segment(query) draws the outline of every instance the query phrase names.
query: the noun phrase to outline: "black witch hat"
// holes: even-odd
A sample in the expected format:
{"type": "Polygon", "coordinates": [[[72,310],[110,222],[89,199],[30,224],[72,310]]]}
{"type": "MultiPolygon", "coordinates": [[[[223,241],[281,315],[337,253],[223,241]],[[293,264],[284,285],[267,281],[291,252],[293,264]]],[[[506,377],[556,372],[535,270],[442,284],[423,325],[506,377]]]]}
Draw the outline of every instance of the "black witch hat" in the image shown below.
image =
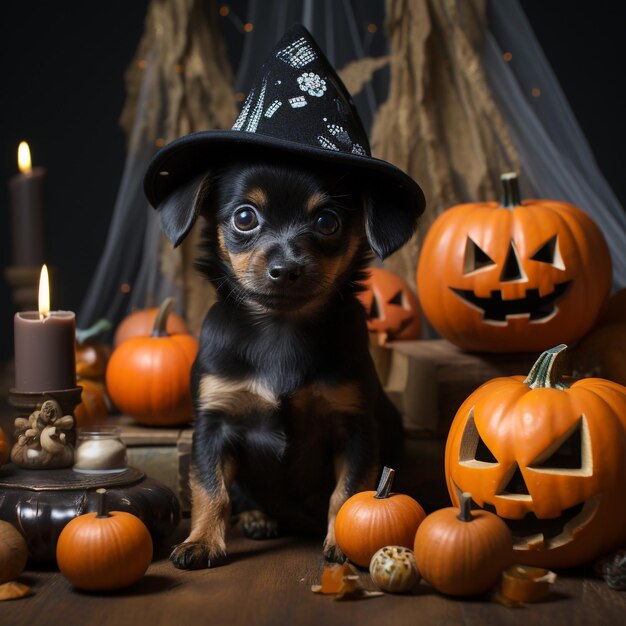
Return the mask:
{"type": "Polygon", "coordinates": [[[408,175],[388,162],[372,157],[367,136],[350,94],[308,31],[302,25],[295,25],[284,35],[262,67],[235,123],[231,130],[212,130],[196,132],[174,140],[158,152],[149,165],[144,182],[146,196],[153,207],[159,208],[170,194],[211,167],[229,160],[246,159],[256,156],[269,157],[276,153],[291,155],[361,171],[366,178],[367,186],[375,190],[376,196],[385,198],[384,206],[394,206],[394,212],[406,214],[400,221],[413,224],[412,233],[416,219],[424,210],[424,197],[421,189],[408,175]]]}

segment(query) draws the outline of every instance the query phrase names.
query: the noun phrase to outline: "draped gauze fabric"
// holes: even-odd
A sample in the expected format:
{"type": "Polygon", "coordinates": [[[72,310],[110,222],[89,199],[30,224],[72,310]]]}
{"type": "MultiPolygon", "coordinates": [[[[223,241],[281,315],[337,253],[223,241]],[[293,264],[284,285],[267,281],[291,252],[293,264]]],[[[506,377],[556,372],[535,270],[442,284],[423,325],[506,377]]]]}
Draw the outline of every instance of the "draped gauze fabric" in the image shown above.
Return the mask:
{"type": "Polygon", "coordinates": [[[482,58],[484,69],[501,113],[505,120],[518,153],[521,166],[522,190],[527,196],[558,199],[569,202],[583,209],[598,224],[606,239],[612,256],[614,289],[626,286],[626,257],[623,252],[626,241],[626,213],[597,165],[593,153],[543,52],[522,9],[516,0],[499,1],[493,0],[488,4],[488,27],[482,58]],[[508,52],[512,55],[511,62],[503,62],[503,55],[508,52]],[[540,96],[531,95],[538,88],[540,96]]]}
{"type": "Polygon", "coordinates": [[[213,128],[230,128],[237,114],[231,71],[217,26],[216,1],[190,0],[152,0],[147,13],[145,30],[136,55],[126,75],[127,99],[120,121],[128,136],[127,157],[104,250],[78,316],[78,326],[85,327],[102,316],[117,322],[130,310],[158,304],[165,296],[173,295],[177,302],[177,309],[185,314],[192,330],[196,330],[214,298],[212,289],[193,269],[200,229],[196,229],[176,251],[161,234],[157,212],[149,206],[142,189],[143,176],[149,160],[161,145],[190,132],[213,128]]]}
{"type": "Polygon", "coordinates": [[[158,145],[195,130],[230,127],[236,116],[234,91],[247,92],[260,65],[287,27],[301,21],[311,32],[352,93],[371,140],[374,156],[390,161],[414,177],[425,191],[428,206],[417,235],[405,248],[384,263],[414,285],[420,241],[436,216],[456,203],[499,199],[499,175],[512,169],[520,173],[522,192],[527,197],[544,197],[572,202],[587,212],[601,227],[613,256],[615,286],[626,286],[626,259],[620,251],[626,238],[626,215],[605,180],[517,0],[379,0],[249,0],[244,20],[253,24],[253,31],[245,34],[236,76],[232,76],[217,29],[217,5],[199,0],[152,0],[139,50],[127,76],[128,98],[122,119],[129,136],[128,155],[104,252],[78,317],[82,327],[104,316],[116,321],[131,308],[159,302],[165,295],[173,295],[195,330],[212,300],[211,291],[192,268],[199,230],[196,226],[181,248],[174,251],[160,234],[157,213],[147,205],[141,186],[144,170],[158,145]],[[386,10],[387,39],[367,32],[366,23],[381,21],[386,10]],[[127,296],[119,288],[125,282],[133,288],[127,296]],[[502,59],[505,51],[513,55],[510,63],[502,59]]]}
{"type": "Polygon", "coordinates": [[[506,124],[495,101],[482,66],[481,57],[485,34],[485,2],[481,0],[458,2],[454,0],[387,0],[387,25],[390,42],[391,68],[389,96],[380,107],[375,119],[371,137],[373,154],[402,168],[420,183],[426,196],[427,208],[421,219],[418,233],[407,245],[385,262],[386,266],[402,275],[410,284],[415,285],[415,273],[419,252],[419,243],[435,218],[449,206],[474,199],[489,199],[498,197],[498,180],[501,172],[519,168],[518,157],[506,124]]]}
{"type": "Polygon", "coordinates": [[[614,288],[626,285],[626,260],[621,252],[626,240],[626,215],[599,169],[588,144],[517,0],[498,1],[472,0],[387,0],[387,23],[390,41],[391,71],[389,95],[376,116],[371,137],[374,156],[384,158],[411,174],[425,190],[427,205],[417,236],[385,264],[413,284],[421,239],[438,214],[457,203],[499,199],[498,175],[507,170],[519,171],[523,196],[568,201],[582,208],[597,222],[609,244],[614,264],[614,288]]]}

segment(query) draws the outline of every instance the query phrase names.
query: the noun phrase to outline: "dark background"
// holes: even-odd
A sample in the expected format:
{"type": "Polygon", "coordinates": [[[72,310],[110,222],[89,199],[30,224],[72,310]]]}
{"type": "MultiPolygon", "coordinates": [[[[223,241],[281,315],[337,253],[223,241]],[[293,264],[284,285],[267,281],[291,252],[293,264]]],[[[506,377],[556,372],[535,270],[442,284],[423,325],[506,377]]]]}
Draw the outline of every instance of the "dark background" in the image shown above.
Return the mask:
{"type": "MultiPolygon", "coordinates": [[[[58,268],[53,295],[53,307],[77,311],[102,249],[125,158],[125,138],[117,123],[125,97],[123,76],[142,35],[147,0],[95,2],[69,1],[57,2],[15,1],[3,3],[0,24],[0,56],[4,72],[0,104],[0,267],[4,269],[11,261],[7,180],[16,173],[16,150],[20,139],[29,141],[34,163],[47,168],[45,215],[48,263],[58,268]]],[[[624,76],[624,18],[619,18],[614,4],[607,1],[577,4],[564,0],[522,0],[522,5],[610,184],[626,207],[626,180],[621,153],[625,138],[623,119],[626,103],[625,91],[618,88],[624,76]]],[[[0,274],[0,361],[12,358],[12,308],[8,286],[0,274]]],[[[232,56],[236,57],[240,39],[230,22],[224,26],[232,56]]],[[[245,0],[228,3],[244,18],[245,0]]]]}

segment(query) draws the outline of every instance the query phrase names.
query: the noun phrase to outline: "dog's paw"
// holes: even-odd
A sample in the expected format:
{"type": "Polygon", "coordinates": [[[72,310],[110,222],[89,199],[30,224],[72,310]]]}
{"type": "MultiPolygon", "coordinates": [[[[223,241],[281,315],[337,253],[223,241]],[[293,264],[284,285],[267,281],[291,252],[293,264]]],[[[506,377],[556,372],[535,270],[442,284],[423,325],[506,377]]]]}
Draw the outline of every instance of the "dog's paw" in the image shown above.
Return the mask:
{"type": "Polygon", "coordinates": [[[169,558],[176,568],[181,569],[200,569],[217,567],[225,562],[227,557],[225,550],[217,549],[212,550],[207,544],[199,542],[184,542],[175,546],[172,551],[169,558]]]}
{"type": "Polygon", "coordinates": [[[328,561],[338,563],[344,563],[347,559],[346,555],[343,552],[337,545],[336,543],[328,541],[324,542],[323,552],[324,558],[328,561]]]}
{"type": "Polygon", "coordinates": [[[238,525],[246,537],[257,540],[272,539],[279,536],[278,524],[275,520],[269,517],[262,512],[257,510],[251,510],[240,513],[238,517],[238,525]]]}

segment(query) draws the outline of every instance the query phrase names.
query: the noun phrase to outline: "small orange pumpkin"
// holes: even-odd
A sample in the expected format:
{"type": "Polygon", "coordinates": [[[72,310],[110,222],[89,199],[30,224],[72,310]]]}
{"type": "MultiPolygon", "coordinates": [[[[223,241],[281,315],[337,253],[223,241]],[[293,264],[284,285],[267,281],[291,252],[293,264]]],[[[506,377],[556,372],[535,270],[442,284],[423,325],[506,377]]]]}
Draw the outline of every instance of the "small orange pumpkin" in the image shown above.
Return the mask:
{"type": "MultiPolygon", "coordinates": [[[[137,310],[131,313],[120,322],[115,332],[113,340],[113,347],[116,348],[128,339],[135,337],[142,337],[150,336],[160,309],[159,307],[149,307],[151,308],[137,310]]],[[[167,318],[166,327],[166,332],[171,335],[182,334],[186,334],[190,332],[185,321],[181,316],[174,312],[170,312],[167,318]]]]}
{"type": "Polygon", "coordinates": [[[153,545],[149,531],[139,518],[127,512],[115,511],[107,512],[104,489],[98,489],[98,511],[82,515],[71,520],[64,528],[59,537],[56,551],[57,563],[62,574],[77,588],[86,590],[101,591],[123,588],[131,585],[142,578],[151,562],[153,553],[153,545]]]}
{"type": "Polygon", "coordinates": [[[418,529],[415,537],[414,550],[417,567],[423,578],[436,589],[442,593],[455,596],[465,596],[485,593],[495,586],[499,579],[503,570],[511,565],[513,561],[512,540],[510,531],[504,522],[497,516],[486,511],[471,511],[471,494],[465,492],[460,498],[460,510],[452,507],[438,510],[426,517],[418,529]]]}
{"type": "Polygon", "coordinates": [[[106,370],[106,366],[111,353],[111,349],[109,345],[96,340],[98,336],[110,330],[112,326],[111,322],[105,319],[100,319],[88,329],[76,329],[76,372],[78,378],[86,378],[96,380],[104,380],[106,370]]]}
{"type": "Polygon", "coordinates": [[[1,427],[0,428],[0,466],[8,462],[10,454],[10,450],[8,441],[1,427]]]}
{"type": "Polygon", "coordinates": [[[544,350],[558,343],[575,341],[589,331],[608,299],[612,278],[611,257],[602,233],[589,216],[580,209],[568,203],[551,200],[521,200],[516,174],[502,175],[504,193],[502,202],[482,202],[459,205],[444,211],[435,221],[427,234],[421,250],[417,272],[418,292],[423,311],[436,330],[444,337],[463,349],[481,352],[528,352],[544,350]]]}
{"type": "Polygon", "coordinates": [[[362,567],[368,567],[373,555],[381,548],[391,545],[412,548],[416,530],[425,517],[425,513],[421,506],[409,495],[390,493],[395,471],[385,466],[377,491],[366,491],[355,494],[344,502],[337,515],[335,522],[335,535],[338,546],[351,561],[362,567]]]}
{"type": "Polygon", "coordinates": [[[515,562],[539,567],[554,568],[581,565],[611,550],[626,544],[626,499],[622,496],[626,472],[626,387],[601,378],[587,378],[570,384],[558,374],[566,345],[560,345],[541,354],[527,377],[519,376],[496,378],[484,384],[471,394],[458,410],[450,429],[445,450],[446,476],[449,493],[453,502],[458,502],[459,492],[470,491],[477,506],[496,513],[507,523],[514,535],[515,562]]]}
{"type": "Polygon", "coordinates": [[[390,341],[419,339],[421,331],[421,317],[417,298],[406,282],[398,275],[382,268],[370,267],[368,271],[368,278],[361,282],[367,289],[358,293],[359,298],[366,310],[368,330],[378,336],[379,345],[383,345],[390,341]]]}
{"type": "Polygon", "coordinates": [[[169,297],[162,305],[155,320],[152,335],[145,337],[134,337],[126,340],[115,349],[108,364],[106,379],[107,388],[110,398],[120,411],[126,413],[142,424],[159,426],[183,424],[192,418],[192,400],[190,390],[190,372],[198,350],[198,340],[188,334],[168,335],[165,329],[167,318],[174,300],[169,297]]]}
{"type": "Polygon", "coordinates": [[[84,378],[77,381],[77,385],[82,388],[81,397],[81,403],[74,409],[74,416],[76,419],[76,426],[81,427],[99,423],[107,416],[108,412],[106,397],[106,392],[104,383],[84,378]]]}

